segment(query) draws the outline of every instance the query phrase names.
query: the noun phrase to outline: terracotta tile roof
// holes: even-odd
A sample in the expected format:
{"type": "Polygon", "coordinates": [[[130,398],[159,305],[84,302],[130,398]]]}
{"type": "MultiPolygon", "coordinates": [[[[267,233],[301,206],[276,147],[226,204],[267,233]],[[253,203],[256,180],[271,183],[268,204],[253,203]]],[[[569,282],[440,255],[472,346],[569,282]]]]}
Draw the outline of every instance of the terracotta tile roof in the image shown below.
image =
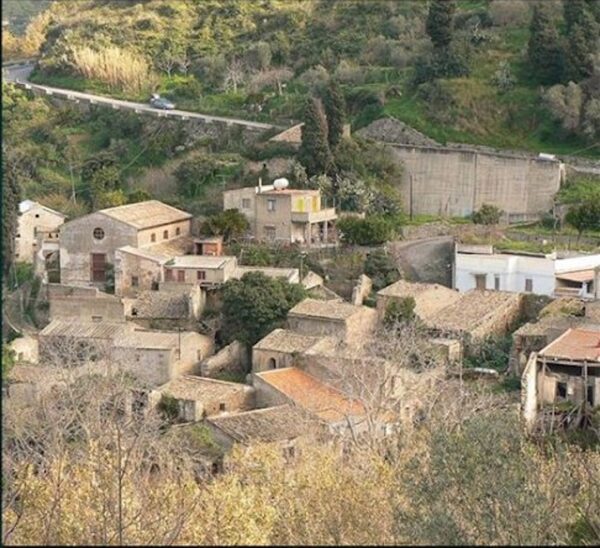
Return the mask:
{"type": "Polygon", "coordinates": [[[307,316],[339,320],[344,320],[349,318],[355,314],[361,312],[364,307],[360,306],[355,306],[349,303],[332,300],[323,301],[309,298],[302,301],[289,311],[289,316],[307,316]]]}
{"type": "Polygon", "coordinates": [[[551,358],[562,358],[577,361],[591,361],[600,364],[600,326],[587,326],[583,328],[570,329],[542,350],[538,355],[551,358]]]}
{"type": "Polygon", "coordinates": [[[286,353],[301,352],[305,352],[320,342],[321,337],[311,336],[299,334],[289,330],[281,329],[276,329],[269,334],[253,346],[253,349],[268,350],[273,350],[286,353]]]}
{"type": "Polygon", "coordinates": [[[163,263],[175,257],[185,255],[190,251],[191,247],[192,238],[188,236],[183,236],[168,241],[149,245],[139,248],[132,246],[124,246],[116,250],[119,252],[125,253],[151,260],[159,263],[163,263]]]}
{"type": "Polygon", "coordinates": [[[169,394],[177,399],[208,402],[227,397],[240,392],[251,390],[251,387],[238,383],[228,382],[222,381],[190,375],[183,375],[157,388],[155,391],[169,394]]]}
{"type": "Polygon", "coordinates": [[[192,215],[156,200],[151,200],[147,201],[100,210],[99,213],[125,223],[138,229],[144,229],[184,220],[191,219],[192,215]]]}
{"type": "Polygon", "coordinates": [[[584,270],[576,271],[561,273],[556,274],[556,278],[563,280],[578,282],[585,282],[593,280],[595,275],[593,268],[588,270],[584,270]]]}
{"type": "Polygon", "coordinates": [[[290,399],[295,404],[323,420],[330,423],[342,422],[346,417],[359,417],[364,415],[364,406],[356,400],[352,400],[341,392],[321,382],[314,377],[296,368],[292,367],[255,374],[260,379],[273,387],[290,399]]]}
{"type": "Polygon", "coordinates": [[[459,293],[447,287],[437,284],[432,284],[412,282],[408,282],[404,280],[400,280],[390,285],[385,287],[376,293],[379,295],[404,297],[405,296],[414,296],[424,292],[436,292],[457,295],[457,300],[461,297],[459,293]]]}
{"type": "Polygon", "coordinates": [[[253,442],[273,442],[290,440],[307,433],[311,426],[311,421],[291,405],[283,405],[264,409],[260,409],[228,415],[222,415],[206,419],[209,424],[221,430],[238,442],[247,444],[253,442]]]}

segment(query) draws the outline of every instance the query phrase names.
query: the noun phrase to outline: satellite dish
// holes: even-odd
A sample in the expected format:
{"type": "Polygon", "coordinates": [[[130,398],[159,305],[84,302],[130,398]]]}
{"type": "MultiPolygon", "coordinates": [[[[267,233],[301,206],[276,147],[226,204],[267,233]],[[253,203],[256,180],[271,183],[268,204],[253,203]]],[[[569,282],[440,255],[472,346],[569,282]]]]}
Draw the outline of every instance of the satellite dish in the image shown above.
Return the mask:
{"type": "Polygon", "coordinates": [[[285,178],[279,178],[273,181],[273,187],[277,190],[281,190],[287,188],[289,185],[289,181],[285,178]]]}

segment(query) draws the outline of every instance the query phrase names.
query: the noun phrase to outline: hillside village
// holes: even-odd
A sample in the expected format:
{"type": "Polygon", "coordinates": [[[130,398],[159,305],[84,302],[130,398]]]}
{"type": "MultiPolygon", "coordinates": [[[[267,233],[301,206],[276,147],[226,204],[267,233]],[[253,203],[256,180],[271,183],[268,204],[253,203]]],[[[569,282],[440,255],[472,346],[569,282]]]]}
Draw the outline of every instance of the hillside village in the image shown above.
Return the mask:
{"type": "Polygon", "coordinates": [[[528,6],[518,0],[401,2],[288,5],[270,0],[253,9],[241,2],[194,4],[184,0],[149,0],[128,5],[86,0],[71,18],[62,0],[11,11],[3,46],[3,121],[9,130],[3,144],[3,544],[197,545],[286,544],[598,544],[600,538],[600,165],[596,151],[600,32],[600,8],[595,0],[528,6]],[[497,141],[476,128],[472,140],[451,141],[470,124],[439,114],[452,86],[469,87],[483,72],[472,59],[486,60],[483,45],[523,64],[500,94],[539,84],[539,97],[555,107],[551,125],[565,124],[559,135],[536,134],[534,146],[508,148],[510,131],[497,141]],[[124,67],[120,86],[80,69],[81,37],[96,36],[120,52],[121,60],[144,73],[134,90],[124,67]],[[369,106],[366,87],[383,85],[374,74],[382,56],[418,82],[388,71],[385,92],[393,108],[369,106]],[[165,17],[173,17],[173,42],[148,51],[149,67],[139,51],[163,25],[165,17]],[[557,94],[579,93],[578,124],[559,119],[557,94]],[[382,26],[387,34],[350,47],[346,34],[360,19],[367,34],[382,26]],[[334,37],[320,64],[304,65],[324,28],[334,37]],[[90,27],[117,14],[131,23],[119,36],[90,27]],[[286,42],[300,46],[288,52],[269,18],[299,26],[286,42]],[[429,102],[432,118],[404,116],[409,92],[417,111],[429,102]],[[197,110],[222,95],[228,112],[197,110]],[[502,28],[523,46],[521,54],[497,36],[502,28]],[[178,105],[162,110],[155,106],[163,90],[178,105]],[[364,87],[345,73],[374,71],[364,87]],[[265,41],[238,51],[261,28],[265,41]],[[223,60],[203,50],[211,44],[223,46],[223,60]],[[138,102],[154,81],[151,107],[138,102]],[[428,36],[425,46],[414,37],[409,22],[428,36]],[[315,12],[328,15],[322,27],[313,22],[315,12]],[[201,45],[184,46],[196,31],[201,45]],[[287,105],[302,96],[301,110],[287,105]],[[597,34],[583,32],[587,20],[597,34]],[[402,50],[409,61],[394,61],[402,50]]]}

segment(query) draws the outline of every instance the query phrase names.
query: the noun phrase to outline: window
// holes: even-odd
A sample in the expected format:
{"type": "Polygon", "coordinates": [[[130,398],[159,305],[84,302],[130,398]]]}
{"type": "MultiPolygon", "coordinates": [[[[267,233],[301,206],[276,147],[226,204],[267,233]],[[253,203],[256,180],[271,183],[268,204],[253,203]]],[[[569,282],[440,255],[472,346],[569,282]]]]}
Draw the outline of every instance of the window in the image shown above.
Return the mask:
{"type": "Polygon", "coordinates": [[[268,240],[275,240],[276,236],[276,231],[275,227],[271,226],[267,226],[264,228],[265,234],[265,238],[268,240]]]}
{"type": "Polygon", "coordinates": [[[164,230],[163,233],[163,239],[168,239],[169,236],[168,231],[169,230],[164,230]]]}
{"type": "Polygon", "coordinates": [[[157,234],[153,233],[151,235],[151,242],[156,242],[156,235],[157,234]]]}
{"type": "Polygon", "coordinates": [[[198,281],[205,280],[206,278],[206,272],[204,271],[197,271],[197,279],[198,281]]]}
{"type": "Polygon", "coordinates": [[[226,404],[224,403],[220,403],[219,406],[219,411],[225,411],[226,409],[226,404]]]}
{"type": "Polygon", "coordinates": [[[93,322],[101,322],[102,320],[102,316],[92,316],[92,318],[91,318],[93,322]]]}
{"type": "Polygon", "coordinates": [[[169,269],[166,269],[165,274],[167,283],[173,281],[173,271],[169,269]]]}
{"type": "Polygon", "coordinates": [[[267,202],[267,210],[270,211],[275,211],[275,206],[276,200],[274,199],[268,199],[267,202]]]}
{"type": "Polygon", "coordinates": [[[533,290],[533,280],[528,278],[526,279],[525,280],[525,292],[532,292],[533,290]]]}
{"type": "Polygon", "coordinates": [[[270,358],[268,361],[268,369],[276,369],[277,366],[276,361],[274,358],[270,358]]]}
{"type": "Polygon", "coordinates": [[[94,239],[98,240],[102,240],[105,236],[105,233],[103,229],[99,227],[98,227],[93,230],[93,235],[94,239]]]}
{"type": "Polygon", "coordinates": [[[139,285],[139,277],[137,276],[132,276],[131,279],[131,286],[134,287],[138,287],[139,285]]]}
{"type": "Polygon", "coordinates": [[[246,198],[244,199],[242,199],[242,208],[245,209],[250,209],[251,205],[251,200],[246,198]]]}
{"type": "Polygon", "coordinates": [[[106,254],[91,253],[91,274],[92,282],[106,282],[106,254]]]}
{"type": "Polygon", "coordinates": [[[183,270],[178,270],[177,273],[177,281],[180,282],[184,282],[185,280],[185,271],[183,270]]]}
{"type": "Polygon", "coordinates": [[[180,235],[181,232],[181,228],[180,227],[176,227],[176,235],[180,235]]]}
{"type": "Polygon", "coordinates": [[[136,316],[138,315],[138,311],[137,308],[133,307],[131,313],[132,316],[136,316]]]}
{"type": "Polygon", "coordinates": [[[16,235],[16,238],[20,238],[21,237],[19,233],[16,235]]]}
{"type": "Polygon", "coordinates": [[[39,218],[40,215],[39,214],[35,214],[35,218],[39,218]]]}
{"type": "Polygon", "coordinates": [[[556,397],[562,399],[566,399],[567,397],[567,383],[565,382],[557,382],[556,387],[556,397]]]}
{"type": "Polygon", "coordinates": [[[486,274],[479,274],[475,275],[475,281],[476,289],[481,290],[485,290],[486,288],[486,274]]]}
{"type": "Polygon", "coordinates": [[[496,275],[495,277],[494,275],[494,286],[495,290],[500,290],[500,277],[496,275]]]}
{"type": "Polygon", "coordinates": [[[592,407],[594,407],[594,386],[592,385],[588,385],[587,388],[587,403],[592,407]]]}

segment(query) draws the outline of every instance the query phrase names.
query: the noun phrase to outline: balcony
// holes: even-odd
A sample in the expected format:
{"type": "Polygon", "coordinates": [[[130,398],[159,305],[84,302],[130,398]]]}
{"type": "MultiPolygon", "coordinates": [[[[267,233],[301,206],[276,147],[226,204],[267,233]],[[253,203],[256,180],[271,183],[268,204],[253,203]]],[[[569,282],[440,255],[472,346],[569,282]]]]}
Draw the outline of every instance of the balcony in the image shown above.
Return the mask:
{"type": "Polygon", "coordinates": [[[335,210],[335,208],[327,208],[314,212],[300,212],[292,211],[291,216],[291,221],[298,223],[315,223],[335,220],[337,217],[335,210]]]}

